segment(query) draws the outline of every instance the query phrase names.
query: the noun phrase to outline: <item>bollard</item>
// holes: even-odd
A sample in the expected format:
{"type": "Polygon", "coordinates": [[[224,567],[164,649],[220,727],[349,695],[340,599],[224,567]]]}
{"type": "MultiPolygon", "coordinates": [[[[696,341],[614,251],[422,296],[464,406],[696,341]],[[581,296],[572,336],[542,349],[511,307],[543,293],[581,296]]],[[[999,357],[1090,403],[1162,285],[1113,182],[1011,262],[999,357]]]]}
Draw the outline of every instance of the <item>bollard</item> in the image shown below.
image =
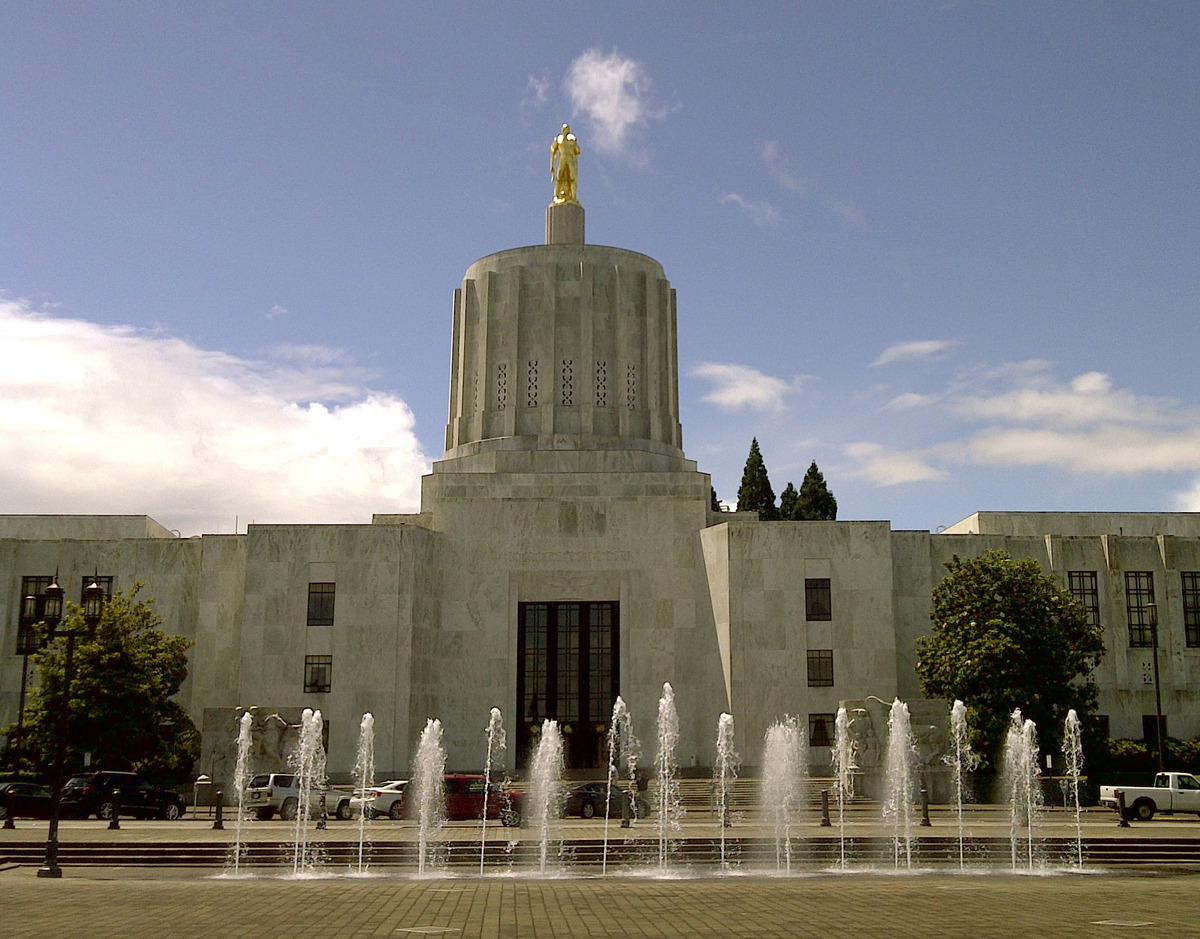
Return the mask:
{"type": "Polygon", "coordinates": [[[212,830],[224,830],[223,819],[223,790],[216,790],[215,820],[212,826],[212,830]]]}
{"type": "Polygon", "coordinates": [[[316,827],[319,831],[327,829],[327,817],[326,796],[322,793],[319,798],[319,817],[316,827]]]}
{"type": "Polygon", "coordinates": [[[113,790],[112,796],[113,804],[113,814],[108,826],[108,830],[120,830],[120,824],[119,819],[121,807],[121,792],[119,788],[113,790]]]}
{"type": "Polygon", "coordinates": [[[1118,827],[1125,828],[1131,827],[1127,816],[1127,812],[1125,804],[1125,794],[1123,790],[1116,790],[1115,795],[1117,799],[1118,807],[1118,817],[1119,815],[1118,827]]]}
{"type": "Polygon", "coordinates": [[[14,816],[11,809],[7,811],[2,828],[5,829],[15,829],[14,816]]]}
{"type": "Polygon", "coordinates": [[[931,823],[929,813],[929,805],[928,792],[925,786],[921,786],[920,791],[920,796],[922,815],[920,823],[920,827],[931,827],[931,823]]]}
{"type": "Polygon", "coordinates": [[[819,827],[831,827],[831,822],[829,812],[828,790],[824,788],[821,792],[822,817],[819,827]]]}

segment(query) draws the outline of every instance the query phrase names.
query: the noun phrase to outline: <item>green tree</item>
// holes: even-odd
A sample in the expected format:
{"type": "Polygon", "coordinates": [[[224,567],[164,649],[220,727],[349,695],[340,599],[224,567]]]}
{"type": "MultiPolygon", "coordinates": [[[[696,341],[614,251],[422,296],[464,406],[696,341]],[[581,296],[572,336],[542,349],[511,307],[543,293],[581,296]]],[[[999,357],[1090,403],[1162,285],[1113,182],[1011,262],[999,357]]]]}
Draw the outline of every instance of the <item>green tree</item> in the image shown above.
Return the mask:
{"type": "Polygon", "coordinates": [[[789,481],[780,496],[778,514],[780,519],[785,520],[789,520],[793,518],[799,496],[797,491],[791,481],[789,481]]]}
{"type": "Polygon", "coordinates": [[[995,549],[975,558],[961,559],[956,555],[946,563],[949,573],[932,591],[932,635],[917,639],[917,671],[926,697],[962,700],[967,706],[974,750],[994,765],[998,762],[1012,711],[1018,708],[1037,724],[1040,748],[1044,752],[1058,753],[1067,710],[1075,709],[1084,727],[1086,749],[1094,754],[1102,745],[1095,735],[1097,722],[1088,719],[1096,707],[1096,687],[1087,680],[1104,651],[1102,628],[1089,624],[1082,605],[1031,559],[1014,559],[995,549]]]}
{"type": "Polygon", "coordinates": [[[715,487],[710,486],[710,503],[711,511],[716,512],[721,512],[721,504],[716,492],[715,487]]]}
{"type": "Polygon", "coordinates": [[[827,486],[823,475],[814,460],[806,472],[792,513],[783,517],[798,520],[836,520],[837,512],[837,500],[827,486]]]}
{"type": "Polygon", "coordinates": [[[738,492],[737,511],[742,512],[757,511],[761,520],[778,519],[778,514],[775,503],[775,496],[769,480],[767,470],[758,446],[757,438],[753,438],[738,492]]]}
{"type": "MultiPolygon", "coordinates": [[[[190,776],[193,762],[199,753],[200,735],[185,709],[172,699],[186,678],[188,640],[165,635],[160,628],[164,620],[153,610],[153,602],[136,599],[142,585],[134,584],[127,596],[120,590],[107,602],[93,637],[76,640],[70,696],[70,718],[67,734],[67,772],[83,766],[83,752],[90,752],[93,766],[141,772],[163,780],[180,781],[190,776]]],[[[64,679],[65,641],[55,640],[34,656],[39,682],[29,695],[24,722],[23,758],[48,776],[54,755],[58,726],[57,708],[64,679]]],[[[72,606],[61,624],[62,629],[83,629],[80,611],[72,606]]],[[[10,742],[16,725],[4,729],[10,742]]]]}

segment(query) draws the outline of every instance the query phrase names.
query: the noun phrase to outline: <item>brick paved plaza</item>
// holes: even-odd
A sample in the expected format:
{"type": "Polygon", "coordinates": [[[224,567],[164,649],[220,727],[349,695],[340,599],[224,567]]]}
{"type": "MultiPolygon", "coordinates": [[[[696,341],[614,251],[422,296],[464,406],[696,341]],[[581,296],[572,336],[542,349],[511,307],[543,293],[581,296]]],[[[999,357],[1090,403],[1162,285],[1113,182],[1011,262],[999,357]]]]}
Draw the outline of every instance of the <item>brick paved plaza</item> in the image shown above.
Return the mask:
{"type": "Polygon", "coordinates": [[[733,876],[683,880],[632,878],[549,880],[511,877],[416,880],[404,878],[291,880],[214,878],[201,872],[73,869],[60,881],[38,880],[33,868],[0,871],[0,934],[7,939],[142,937],[391,937],[416,936],[485,937],[722,937],[941,936],[978,938],[1023,936],[1200,936],[1200,879],[1190,873],[1066,874],[1048,876],[919,874],[906,876],[855,874],[777,878],[733,876]]]}

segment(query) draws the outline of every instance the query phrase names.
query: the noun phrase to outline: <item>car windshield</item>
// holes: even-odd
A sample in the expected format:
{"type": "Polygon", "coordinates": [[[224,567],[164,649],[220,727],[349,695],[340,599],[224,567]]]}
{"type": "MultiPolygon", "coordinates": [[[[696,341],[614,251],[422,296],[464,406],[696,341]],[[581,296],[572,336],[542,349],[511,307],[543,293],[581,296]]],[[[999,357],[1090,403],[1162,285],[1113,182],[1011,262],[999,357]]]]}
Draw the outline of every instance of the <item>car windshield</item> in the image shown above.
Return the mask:
{"type": "Polygon", "coordinates": [[[78,775],[70,778],[65,785],[68,786],[76,786],[81,787],[87,784],[91,778],[91,774],[85,775],[78,775]]]}

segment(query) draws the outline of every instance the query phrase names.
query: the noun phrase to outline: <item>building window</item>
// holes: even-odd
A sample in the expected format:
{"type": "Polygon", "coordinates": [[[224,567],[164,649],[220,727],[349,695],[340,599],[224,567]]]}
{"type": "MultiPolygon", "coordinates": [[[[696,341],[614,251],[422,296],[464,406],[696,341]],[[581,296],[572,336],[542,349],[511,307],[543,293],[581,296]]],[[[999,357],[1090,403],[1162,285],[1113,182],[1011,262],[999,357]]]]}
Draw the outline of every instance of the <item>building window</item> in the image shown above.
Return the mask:
{"type": "Polygon", "coordinates": [[[306,655],[305,662],[304,693],[329,693],[331,688],[332,655],[306,655]]]}
{"type": "Polygon", "coordinates": [[[334,621],[335,595],[335,583],[309,583],[307,625],[311,627],[316,626],[332,626],[334,621]]]}
{"type": "Polygon", "coordinates": [[[22,576],[21,591],[17,606],[18,612],[18,623],[16,655],[27,655],[36,652],[39,647],[39,637],[35,628],[36,624],[42,620],[45,604],[45,590],[55,579],[51,576],[22,576]]]}
{"type": "Polygon", "coordinates": [[[1152,614],[1150,605],[1154,602],[1153,575],[1151,571],[1126,571],[1125,576],[1125,588],[1130,647],[1151,647],[1152,641],[1151,618],[1152,614]]]}
{"type": "MultiPolygon", "coordinates": [[[[1142,716],[1143,740],[1148,746],[1152,746],[1157,749],[1158,739],[1155,733],[1156,715],[1151,714],[1142,716]]],[[[1167,715],[1163,714],[1159,725],[1164,741],[1168,738],[1167,727],[1167,715]]]]}
{"type": "Polygon", "coordinates": [[[834,685],[833,668],[833,650],[809,650],[807,654],[808,687],[829,687],[834,685]]]}
{"type": "Polygon", "coordinates": [[[831,583],[829,578],[806,578],[805,583],[806,621],[828,621],[832,620],[831,595],[831,583]]]}
{"type": "Polygon", "coordinates": [[[1185,643],[1187,647],[1200,647],[1200,572],[1181,572],[1183,613],[1185,632],[1185,643]]]}
{"type": "Polygon", "coordinates": [[[544,719],[557,719],[564,739],[564,759],[569,768],[593,768],[605,765],[608,757],[606,741],[612,707],[619,690],[619,607],[617,602],[558,603],[524,602],[518,604],[518,649],[517,700],[521,712],[517,730],[518,760],[523,765],[534,749],[544,719]]]}
{"type": "Polygon", "coordinates": [[[1105,714],[1093,714],[1090,719],[1097,729],[1097,733],[1100,739],[1106,740],[1111,737],[1109,715],[1105,714]]]}
{"type": "Polygon", "coordinates": [[[833,746],[835,738],[836,715],[832,713],[809,713],[809,746],[833,746]]]}
{"type": "Polygon", "coordinates": [[[1085,610],[1087,617],[1087,623],[1092,626],[1100,626],[1099,598],[1097,572],[1093,571],[1069,571],[1068,576],[1068,590],[1079,602],[1085,610]]]}

